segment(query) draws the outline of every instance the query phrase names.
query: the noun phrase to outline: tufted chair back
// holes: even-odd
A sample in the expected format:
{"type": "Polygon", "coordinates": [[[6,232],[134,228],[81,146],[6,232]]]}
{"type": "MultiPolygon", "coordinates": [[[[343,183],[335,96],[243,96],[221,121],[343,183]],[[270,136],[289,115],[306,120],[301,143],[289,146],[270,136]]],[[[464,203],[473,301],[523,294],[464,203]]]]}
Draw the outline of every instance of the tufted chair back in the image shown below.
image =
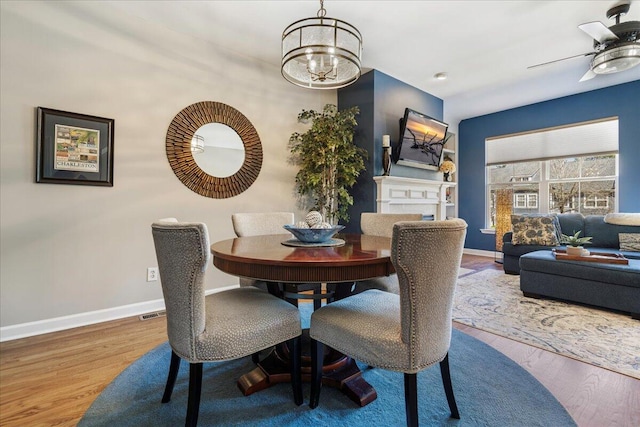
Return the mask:
{"type": "MultiPolygon", "coordinates": [[[[294,214],[290,212],[259,212],[257,213],[238,213],[232,214],[232,222],[235,234],[239,237],[254,236],[276,234],[290,234],[282,226],[294,223],[294,214]]],[[[266,290],[266,282],[240,277],[239,280],[240,287],[255,286],[266,290]]]]}
{"type": "Polygon", "coordinates": [[[198,359],[195,348],[195,342],[197,337],[205,331],[205,308],[204,275],[209,263],[210,251],[208,232],[206,225],[202,223],[184,223],[161,220],[152,224],[152,231],[158,264],[166,310],[168,338],[172,348],[181,357],[193,362],[198,359]]]}
{"type": "MultiPolygon", "coordinates": [[[[396,222],[405,221],[418,221],[422,220],[422,214],[418,213],[376,213],[362,212],[360,220],[360,225],[363,234],[392,238],[393,226],[396,222]]],[[[362,281],[356,283],[355,290],[355,294],[370,289],[377,289],[393,293],[398,294],[399,290],[397,277],[394,273],[389,276],[379,277],[362,281]]]]}
{"type": "Polygon", "coordinates": [[[393,231],[393,226],[396,222],[405,221],[419,221],[423,219],[422,214],[418,213],[375,213],[363,212],[361,215],[361,229],[363,234],[379,236],[391,238],[393,231]]]}
{"type": "Polygon", "coordinates": [[[407,344],[410,354],[410,370],[419,370],[444,358],[449,349],[451,334],[451,316],[454,291],[462,255],[467,226],[465,221],[458,219],[453,220],[439,221],[399,222],[394,225],[393,230],[391,260],[396,270],[399,282],[402,341],[407,344]]]}
{"type": "Polygon", "coordinates": [[[232,222],[234,231],[238,237],[277,234],[285,234],[289,233],[282,226],[294,223],[294,214],[290,212],[260,212],[258,213],[238,213],[232,214],[232,222]]]}

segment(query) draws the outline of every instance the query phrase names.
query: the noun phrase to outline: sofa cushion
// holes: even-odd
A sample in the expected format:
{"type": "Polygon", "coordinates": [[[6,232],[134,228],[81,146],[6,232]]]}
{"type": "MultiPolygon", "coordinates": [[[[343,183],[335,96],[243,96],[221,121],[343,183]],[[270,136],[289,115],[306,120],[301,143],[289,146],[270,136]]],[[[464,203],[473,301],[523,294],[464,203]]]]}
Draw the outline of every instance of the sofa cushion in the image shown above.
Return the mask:
{"type": "Polygon", "coordinates": [[[604,222],[604,216],[598,215],[590,215],[585,217],[585,224],[582,236],[592,237],[591,245],[587,246],[587,250],[591,247],[605,247],[619,249],[620,247],[619,236],[620,233],[640,233],[640,226],[622,225],[617,225],[604,222]]]}
{"type": "Polygon", "coordinates": [[[640,288],[640,263],[636,260],[630,260],[629,265],[617,264],[610,264],[561,260],[557,260],[551,251],[536,251],[520,257],[520,264],[521,270],[575,278],[587,281],[595,281],[603,283],[619,285],[640,288]]]}
{"type": "MultiPolygon", "coordinates": [[[[525,254],[541,250],[551,251],[552,248],[547,246],[531,245],[514,245],[509,242],[505,242],[503,246],[503,252],[505,256],[515,257],[519,257],[525,254]]],[[[592,247],[590,246],[586,248],[592,252],[599,252],[615,254],[619,253],[629,259],[640,259],[640,252],[623,250],[616,248],[592,247]]],[[[565,246],[557,246],[558,249],[565,249],[565,246]]]]}
{"type": "Polygon", "coordinates": [[[574,235],[578,231],[584,230],[584,216],[580,213],[565,213],[563,214],[559,214],[558,218],[560,226],[560,233],[567,235],[574,235]]]}
{"type": "Polygon", "coordinates": [[[512,241],[513,245],[530,245],[557,246],[559,242],[560,225],[556,214],[525,214],[523,215],[511,215],[511,219],[513,231],[512,241]]]}
{"type": "Polygon", "coordinates": [[[620,233],[619,236],[620,246],[620,250],[625,251],[640,252],[640,233],[620,233]]]}

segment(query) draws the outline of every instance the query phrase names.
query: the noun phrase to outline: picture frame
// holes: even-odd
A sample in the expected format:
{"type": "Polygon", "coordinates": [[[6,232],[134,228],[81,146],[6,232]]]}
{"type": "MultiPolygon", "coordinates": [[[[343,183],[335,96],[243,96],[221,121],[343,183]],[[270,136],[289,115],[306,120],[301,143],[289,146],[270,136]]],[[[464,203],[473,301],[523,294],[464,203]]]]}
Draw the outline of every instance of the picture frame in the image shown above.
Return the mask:
{"type": "Polygon", "coordinates": [[[103,186],[113,187],[114,139],[114,120],[106,118],[64,111],[41,107],[37,107],[36,170],[36,183],[48,183],[103,186]]]}

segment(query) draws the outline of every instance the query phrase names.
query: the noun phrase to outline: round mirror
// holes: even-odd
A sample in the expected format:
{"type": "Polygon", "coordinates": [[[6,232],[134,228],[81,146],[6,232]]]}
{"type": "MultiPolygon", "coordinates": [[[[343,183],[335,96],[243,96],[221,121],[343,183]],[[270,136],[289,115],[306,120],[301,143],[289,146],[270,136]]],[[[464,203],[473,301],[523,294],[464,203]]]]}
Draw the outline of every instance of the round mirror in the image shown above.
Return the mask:
{"type": "Polygon", "coordinates": [[[259,137],[254,127],[244,115],[230,106],[218,102],[205,101],[188,106],[177,114],[171,123],[167,132],[166,143],[167,156],[171,167],[178,178],[191,190],[203,196],[215,198],[227,198],[240,194],[255,182],[262,166],[262,149],[259,137]],[[210,157],[206,153],[211,150],[210,157]]]}
{"type": "Polygon", "coordinates": [[[221,178],[228,177],[232,175],[238,171],[244,163],[245,155],[244,145],[236,131],[226,125],[218,123],[209,123],[199,128],[192,139],[192,144],[191,149],[194,160],[203,171],[210,175],[221,178]]]}

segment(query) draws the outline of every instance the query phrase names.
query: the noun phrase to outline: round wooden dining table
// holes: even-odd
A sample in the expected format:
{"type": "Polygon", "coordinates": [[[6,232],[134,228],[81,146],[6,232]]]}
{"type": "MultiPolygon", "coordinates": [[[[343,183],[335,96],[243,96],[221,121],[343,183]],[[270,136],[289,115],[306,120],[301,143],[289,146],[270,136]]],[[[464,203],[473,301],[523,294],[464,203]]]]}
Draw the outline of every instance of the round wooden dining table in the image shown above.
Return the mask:
{"type": "MultiPolygon", "coordinates": [[[[333,241],[337,246],[296,245],[289,234],[239,237],[218,242],[211,245],[214,266],[226,273],[267,282],[269,291],[274,294],[296,303],[291,297],[297,287],[310,284],[326,284],[327,293],[314,292],[316,295],[300,294],[298,299],[326,297],[328,302],[350,296],[355,282],[389,275],[395,272],[390,259],[391,238],[356,234],[336,234],[333,241]]],[[[332,349],[325,351],[323,374],[323,384],[338,388],[360,406],[364,406],[377,398],[374,388],[366,382],[354,360],[332,349]]],[[[276,383],[290,381],[286,345],[278,347],[264,359],[258,362],[258,367],[238,379],[238,385],[246,396],[276,383]]],[[[302,368],[303,380],[310,381],[311,358],[306,350],[303,354],[302,368]]],[[[307,330],[304,338],[308,339],[307,330]]]]}

